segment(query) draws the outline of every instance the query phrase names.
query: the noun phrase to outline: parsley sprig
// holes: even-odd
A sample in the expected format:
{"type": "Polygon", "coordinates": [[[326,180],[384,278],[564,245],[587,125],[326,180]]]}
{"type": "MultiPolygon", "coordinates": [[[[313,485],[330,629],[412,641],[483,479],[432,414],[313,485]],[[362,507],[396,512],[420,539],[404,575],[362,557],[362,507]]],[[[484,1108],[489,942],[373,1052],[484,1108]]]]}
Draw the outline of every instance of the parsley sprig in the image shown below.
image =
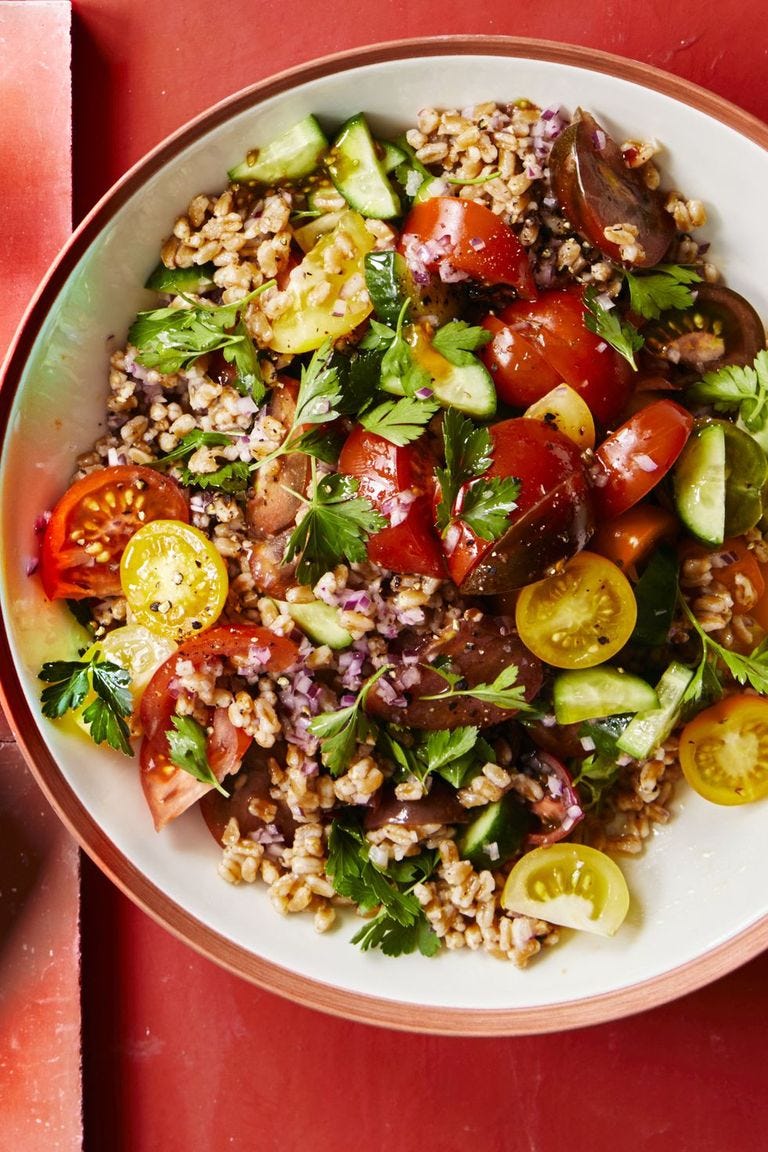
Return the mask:
{"type": "Polygon", "coordinates": [[[239,493],[245,491],[248,486],[250,478],[250,466],[244,461],[228,461],[212,472],[201,472],[193,470],[188,467],[189,460],[200,447],[226,447],[234,443],[234,436],[225,433],[215,432],[195,428],[181,438],[177,447],[154,462],[153,466],[159,468],[176,465],[181,483],[185,486],[193,486],[203,489],[217,489],[227,493],[239,493]]]}
{"type": "Polygon", "coordinates": [[[434,663],[426,666],[446,680],[447,686],[441,693],[419,697],[426,700],[445,700],[460,697],[471,697],[485,703],[504,709],[535,713],[536,709],[525,701],[525,684],[518,684],[519,667],[511,663],[498,674],[492,682],[461,688],[456,686],[464,681],[461,675],[451,671],[448,667],[434,663]]]}
{"type": "Polygon", "coordinates": [[[428,922],[422,908],[413,892],[415,885],[429,878],[437,864],[437,852],[427,851],[392,864],[384,871],[370,861],[370,847],[358,823],[351,817],[334,819],[329,836],[329,853],[326,869],[336,891],[354,902],[363,914],[379,910],[376,915],[359,930],[351,940],[363,950],[378,948],[386,955],[393,957],[418,951],[430,958],[440,950],[440,941],[428,922]]]}
{"type": "Polygon", "coordinates": [[[644,345],[644,338],[631,323],[622,320],[617,308],[605,308],[599,301],[597,291],[593,285],[586,289],[584,296],[585,311],[584,320],[586,328],[594,333],[618,352],[629,362],[633,369],[638,370],[634,354],[644,345]]]}
{"type": "Polygon", "coordinates": [[[490,341],[493,337],[491,332],[480,326],[473,326],[462,320],[451,320],[436,330],[432,339],[432,345],[443,357],[456,366],[466,366],[477,362],[473,353],[490,341]]]}
{"type": "Polygon", "coordinates": [[[364,561],[367,557],[366,542],[369,535],[387,526],[387,518],[374,509],[370,501],[357,495],[360,480],[351,476],[334,473],[318,479],[315,461],[313,457],[309,497],[290,490],[306,507],[305,513],[290,535],[283,558],[283,563],[290,563],[298,556],[297,578],[299,582],[312,584],[342,559],[351,563],[364,561]]]}
{"type": "Polygon", "coordinates": [[[139,313],[128,333],[128,341],[136,348],[138,363],[166,374],[176,373],[187,368],[202,356],[220,351],[228,362],[233,363],[237,370],[235,385],[241,393],[259,401],[264,395],[265,389],[260,370],[257,352],[242,318],[243,310],[251,300],[273,285],[275,281],[269,281],[235,303],[224,305],[214,305],[208,302],[196,304],[191,297],[183,297],[187,306],[162,308],[139,313]]]}
{"type": "Polygon", "coordinates": [[[685,615],[702,642],[702,656],[684,696],[684,703],[690,705],[722,696],[724,690],[718,665],[722,664],[738,684],[748,684],[761,694],[768,694],[768,649],[761,644],[748,656],[742,655],[719,644],[700,625],[685,598],[681,594],[680,601],[685,615]]]}
{"type": "Polygon", "coordinates": [[[360,347],[365,350],[376,350],[383,351],[380,370],[382,379],[398,383],[406,396],[412,397],[419,389],[431,386],[432,380],[428,372],[418,364],[408,343],[403,334],[403,329],[411,301],[406,298],[401,306],[395,329],[376,320],[371,320],[369,330],[360,342],[360,347]]]}
{"type": "Polygon", "coordinates": [[[438,402],[431,400],[407,396],[397,400],[387,400],[360,415],[359,422],[364,428],[401,447],[414,441],[422,435],[426,425],[439,408],[438,402]]]}
{"type": "Polygon", "coordinates": [[[379,679],[394,667],[390,664],[386,664],[377,670],[367,679],[358,692],[353,704],[333,712],[320,714],[308,722],[308,731],[319,739],[321,748],[321,759],[332,775],[337,776],[343,773],[355,751],[356,745],[377,734],[377,727],[367,716],[364,710],[368,694],[379,679]]]}
{"type": "Polygon", "coordinates": [[[666,310],[686,310],[693,305],[695,297],[689,285],[701,282],[701,276],[692,268],[679,265],[658,265],[650,272],[641,275],[624,270],[624,277],[629,290],[630,307],[633,312],[647,319],[656,319],[666,310]]]}
{"type": "Polygon", "coordinates": [[[448,408],[443,421],[443,432],[445,455],[445,467],[435,469],[441,495],[436,514],[438,527],[444,534],[452,523],[462,519],[481,539],[494,540],[506,530],[509,513],[517,507],[516,501],[520,491],[520,480],[513,477],[487,477],[483,475],[492,464],[492,441],[488,429],[477,425],[454,409],[448,408]]]}
{"type": "Polygon", "coordinates": [[[416,734],[414,738],[410,733],[401,733],[392,725],[381,727],[377,745],[382,754],[396,765],[399,779],[415,778],[423,783],[433,774],[439,775],[455,788],[460,788],[488,762],[496,759],[491,746],[479,736],[479,728],[472,726],[460,726],[454,729],[436,730],[416,734]]]}
{"type": "Polygon", "coordinates": [[[177,766],[201,782],[212,785],[225,797],[230,796],[218,780],[209,762],[207,754],[207,735],[202,726],[191,717],[175,715],[170,719],[174,727],[166,732],[170,760],[177,766]]]}
{"type": "Polygon", "coordinates": [[[751,366],[727,365],[715,371],[707,373],[687,391],[687,398],[690,402],[711,404],[718,412],[737,411],[740,419],[747,431],[754,434],[763,432],[768,425],[768,350],[759,351],[751,366]]]}
{"type": "Polygon", "coordinates": [[[129,672],[110,661],[101,659],[98,650],[89,660],[69,661],[53,661],[44,663],[38,675],[39,679],[48,684],[41,694],[42,710],[44,715],[50,718],[59,718],[69,711],[79,709],[91,691],[96,695],[83,711],[82,718],[95,744],[105,743],[129,756],[134,755],[130,742],[130,732],[125,718],[132,714],[133,702],[129,687],[131,678],[129,672]]]}

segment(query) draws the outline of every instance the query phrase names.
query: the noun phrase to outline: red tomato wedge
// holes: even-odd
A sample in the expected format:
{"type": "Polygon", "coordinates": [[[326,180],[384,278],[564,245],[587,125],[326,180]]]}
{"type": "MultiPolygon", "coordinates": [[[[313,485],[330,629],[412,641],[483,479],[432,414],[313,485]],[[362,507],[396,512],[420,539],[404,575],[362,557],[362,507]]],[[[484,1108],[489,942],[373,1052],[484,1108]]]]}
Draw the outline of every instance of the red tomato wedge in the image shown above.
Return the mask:
{"type": "Polygon", "coordinates": [[[524,298],[534,300],[537,292],[527,253],[510,227],[487,207],[472,200],[449,197],[435,197],[414,205],[405,219],[398,246],[413,271],[439,272],[443,280],[471,278],[487,285],[510,285],[524,298]]]}
{"type": "Polygon", "coordinates": [[[89,474],[72,484],[54,507],[42,541],[40,571],[43,587],[49,599],[63,598],[74,599],[120,595],[120,560],[128,540],[144,524],[157,519],[190,520],[187,501],[180,487],[171,479],[153,469],[140,466],[112,466],[89,474]]]}
{"type": "Polygon", "coordinates": [[[499,594],[538,580],[551,565],[572,555],[586,544],[593,529],[592,503],[586,474],[578,447],[569,438],[544,423],[522,417],[501,422],[489,428],[493,444],[493,462],[486,476],[517,477],[521,482],[516,508],[510,514],[508,531],[494,542],[482,539],[460,518],[446,531],[444,543],[450,575],[463,592],[472,595],[499,594]]]}
{"type": "MultiPolygon", "coordinates": [[[[178,695],[173,683],[179,678],[179,663],[189,661],[196,671],[204,670],[219,661],[233,662],[232,669],[236,672],[238,661],[274,673],[283,672],[298,660],[298,649],[293,642],[258,626],[234,624],[218,626],[182,644],[174,654],[159,667],[148,684],[141,701],[140,714],[144,735],[140,751],[142,787],[157,831],[177,817],[209,791],[212,786],[197,779],[171,762],[167,739],[178,695]]],[[[236,771],[252,739],[232,724],[225,708],[210,708],[207,726],[210,730],[206,749],[209,763],[218,779],[236,771]]]]}
{"type": "Polygon", "coordinates": [[[368,499],[375,508],[390,519],[391,526],[373,534],[368,541],[368,554],[371,561],[397,573],[406,574],[413,573],[439,578],[446,577],[445,563],[432,520],[434,483],[433,462],[430,452],[421,441],[403,446],[398,446],[358,425],[346,440],[339,458],[339,472],[359,478],[359,495],[368,499]]]}
{"type": "Polygon", "coordinates": [[[501,311],[498,322],[501,326],[494,339],[482,352],[482,357],[493,377],[501,398],[513,405],[525,407],[543,396],[559,382],[564,381],[582,396],[597,421],[606,427],[622,414],[632,389],[632,369],[623,357],[585,326],[582,292],[578,287],[545,292],[535,301],[516,301],[501,311]]]}
{"type": "Polygon", "coordinates": [[[682,451],[692,431],[695,418],[675,401],[660,399],[640,410],[614,432],[610,434],[596,450],[595,499],[600,519],[611,519],[621,514],[645,497],[661,480],[672,467],[682,451]]]}

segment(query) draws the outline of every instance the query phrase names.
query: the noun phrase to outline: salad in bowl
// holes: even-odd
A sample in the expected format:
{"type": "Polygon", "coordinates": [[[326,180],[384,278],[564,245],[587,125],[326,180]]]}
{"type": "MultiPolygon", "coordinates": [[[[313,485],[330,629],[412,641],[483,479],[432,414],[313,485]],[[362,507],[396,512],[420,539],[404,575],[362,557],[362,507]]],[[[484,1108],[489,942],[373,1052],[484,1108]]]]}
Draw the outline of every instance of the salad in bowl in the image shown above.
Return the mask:
{"type": "Polygon", "coordinates": [[[569,928],[610,937],[620,929],[632,899],[621,861],[642,852],[680,785],[721,806],[749,803],[768,795],[768,611],[764,498],[768,476],[768,356],[762,319],[710,261],[703,200],[668,184],[654,139],[614,139],[591,111],[515,98],[458,108],[421,107],[404,133],[377,134],[363,110],[334,125],[309,114],[248,154],[215,189],[197,193],[167,229],[146,288],[155,295],[110,355],[104,433],[72,462],[72,481],[50,510],[40,509],[38,577],[48,600],[65,602],[91,637],[73,659],[46,658],[39,671],[44,716],[76,724],[84,738],[134,757],[150,828],[203,819],[221,850],[219,870],[225,882],[263,885],[280,913],[304,913],[322,933],[356,910],[355,944],[393,956],[470,948],[523,966],[569,928]]]}

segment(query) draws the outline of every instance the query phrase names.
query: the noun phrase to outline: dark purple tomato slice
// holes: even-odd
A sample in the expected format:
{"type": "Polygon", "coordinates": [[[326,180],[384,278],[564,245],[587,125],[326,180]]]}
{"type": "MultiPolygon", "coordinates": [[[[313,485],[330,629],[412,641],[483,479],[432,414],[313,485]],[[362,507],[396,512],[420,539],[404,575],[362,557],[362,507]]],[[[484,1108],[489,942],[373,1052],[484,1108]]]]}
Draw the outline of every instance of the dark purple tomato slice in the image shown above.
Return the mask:
{"type": "Polygon", "coordinates": [[[669,310],[642,329],[646,342],[644,353],[662,363],[665,370],[670,368],[677,373],[698,375],[729,365],[745,366],[752,364],[759,351],[765,347],[766,339],[762,321],[753,306],[740,294],[722,285],[703,283],[694,287],[696,301],[688,310],[669,310]]]}
{"type": "Polygon", "coordinates": [[[550,156],[550,168],[553,191],[572,227],[613,261],[622,262],[622,247],[606,238],[604,229],[628,224],[636,229],[638,252],[632,264],[642,267],[654,266],[663,259],[676,232],[673,217],[665,210],[663,194],[646,186],[639,170],[628,168],[619,147],[589,113],[579,109],[573,121],[556,140],[550,156]]]}

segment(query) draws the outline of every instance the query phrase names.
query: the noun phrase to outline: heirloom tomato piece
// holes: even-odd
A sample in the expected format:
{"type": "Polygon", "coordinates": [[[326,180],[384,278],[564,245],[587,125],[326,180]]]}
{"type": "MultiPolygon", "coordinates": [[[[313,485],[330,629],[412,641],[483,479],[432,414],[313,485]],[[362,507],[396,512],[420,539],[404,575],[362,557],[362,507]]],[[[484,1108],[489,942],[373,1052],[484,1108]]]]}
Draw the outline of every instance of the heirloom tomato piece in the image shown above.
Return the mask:
{"type": "Polygon", "coordinates": [[[411,269],[423,269],[431,273],[438,273],[443,281],[471,279],[485,285],[511,285],[522,297],[535,300],[537,293],[527,253],[513,231],[498,215],[476,201],[454,197],[434,197],[413,205],[403,224],[398,247],[411,269]]]}
{"type": "Polygon", "coordinates": [[[346,440],[339,458],[339,471],[359,479],[358,493],[390,520],[390,526],[372,534],[368,541],[368,554],[371,561],[400,574],[412,573],[440,578],[445,578],[445,564],[432,519],[434,480],[433,460],[430,450],[421,440],[404,446],[395,445],[384,438],[357,425],[346,440]]]}
{"type": "Polygon", "coordinates": [[[560,843],[536,848],[526,854],[515,864],[506,881],[501,902],[508,911],[545,920],[558,925],[604,936],[613,936],[625,919],[629,908],[630,898],[626,881],[618,865],[607,855],[589,846],[575,843],[560,843]]]}
{"type": "Polygon", "coordinates": [[[768,700],[759,696],[733,695],[702,711],[685,726],[680,736],[679,757],[684,776],[693,789],[710,802],[724,805],[740,805],[768,797],[768,700]]]}
{"type": "MultiPolygon", "coordinates": [[[[504,593],[538,579],[552,565],[572,555],[586,544],[593,530],[592,500],[586,474],[578,448],[568,437],[544,423],[521,417],[490,426],[493,461],[485,477],[516,477],[521,481],[515,509],[509,515],[509,529],[495,541],[482,539],[458,516],[444,534],[443,544],[451,577],[466,595],[491,595],[504,593]]],[[[460,491],[456,506],[459,510],[464,491],[460,491]]]]}
{"type": "MultiPolygon", "coordinates": [[[[298,649],[293,642],[261,627],[241,624],[219,625],[202,635],[187,640],[154,673],[141,699],[140,718],[144,734],[140,751],[141,783],[157,831],[180,815],[214,786],[197,779],[172,761],[168,740],[179,694],[182,670],[191,667],[195,673],[220,674],[223,665],[235,673],[246,669],[251,676],[263,671],[279,675],[298,660],[298,649]]],[[[209,765],[218,780],[237,771],[244,754],[251,742],[251,737],[231,723],[226,707],[208,707],[206,755],[209,765]]]]}
{"type": "Polygon", "coordinates": [[[120,595],[120,561],[127,542],[142,525],[160,518],[170,518],[186,522],[189,518],[187,500],[176,482],[154,469],[135,465],[127,466],[117,465],[93,471],[71,485],[54,507],[43,537],[40,560],[40,572],[44,590],[49,598],[79,599],[120,595]]]}

